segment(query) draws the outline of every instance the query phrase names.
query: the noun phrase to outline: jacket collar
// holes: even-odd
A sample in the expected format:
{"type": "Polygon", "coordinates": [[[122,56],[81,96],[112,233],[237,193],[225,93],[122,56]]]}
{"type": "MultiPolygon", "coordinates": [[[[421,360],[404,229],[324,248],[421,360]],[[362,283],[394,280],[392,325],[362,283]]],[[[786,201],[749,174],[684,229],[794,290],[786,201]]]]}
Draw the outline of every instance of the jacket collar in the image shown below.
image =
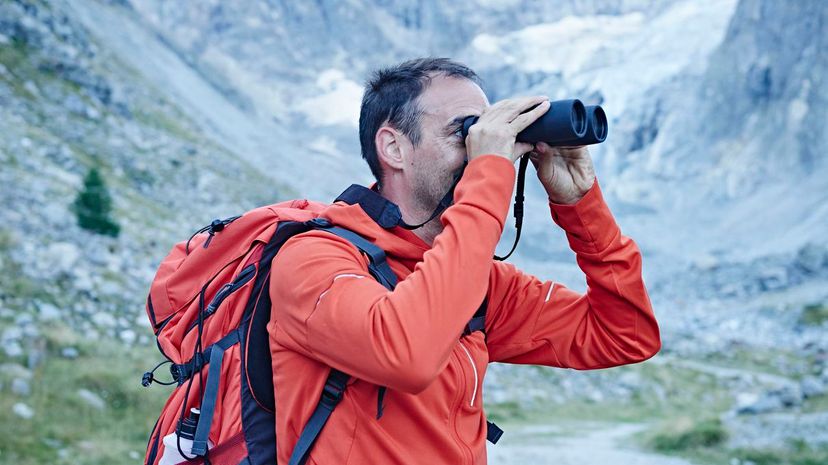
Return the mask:
{"type": "Polygon", "coordinates": [[[331,204],[320,215],[336,225],[350,230],[370,240],[385,251],[387,255],[403,262],[409,269],[413,269],[417,262],[422,261],[424,252],[428,251],[431,247],[411,231],[399,226],[401,215],[399,207],[389,200],[381,196],[376,190],[376,184],[372,184],[371,188],[357,185],[353,185],[347,189],[331,204]]]}
{"type": "Polygon", "coordinates": [[[359,205],[366,214],[375,222],[384,229],[389,229],[399,225],[401,221],[401,212],[397,205],[381,196],[375,189],[376,184],[369,188],[357,184],[353,184],[336,198],[334,202],[343,201],[350,205],[359,205]]]}

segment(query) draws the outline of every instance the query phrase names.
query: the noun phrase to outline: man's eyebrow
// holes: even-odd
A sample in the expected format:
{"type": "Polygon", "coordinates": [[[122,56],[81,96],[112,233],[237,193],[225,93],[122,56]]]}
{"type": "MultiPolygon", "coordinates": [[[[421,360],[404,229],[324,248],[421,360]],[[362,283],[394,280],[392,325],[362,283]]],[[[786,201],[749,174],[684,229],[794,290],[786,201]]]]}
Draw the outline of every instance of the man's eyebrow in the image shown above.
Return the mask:
{"type": "Polygon", "coordinates": [[[463,121],[468,117],[474,115],[464,115],[456,117],[444,127],[448,130],[455,130],[462,126],[463,121]]]}

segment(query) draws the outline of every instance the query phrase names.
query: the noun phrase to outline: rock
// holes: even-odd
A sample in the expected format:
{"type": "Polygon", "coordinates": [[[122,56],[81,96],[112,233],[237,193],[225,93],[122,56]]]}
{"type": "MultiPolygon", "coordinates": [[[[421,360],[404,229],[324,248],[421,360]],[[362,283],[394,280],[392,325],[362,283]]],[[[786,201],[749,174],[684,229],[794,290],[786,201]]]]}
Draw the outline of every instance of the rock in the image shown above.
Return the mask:
{"type": "Polygon", "coordinates": [[[15,363],[4,363],[0,365],[0,372],[7,376],[11,378],[22,378],[28,380],[32,378],[32,371],[23,366],[15,363]]]}
{"type": "Polygon", "coordinates": [[[28,397],[31,393],[31,388],[30,384],[26,379],[20,378],[14,378],[11,383],[11,392],[18,396],[24,397],[28,397]]]}
{"type": "Polygon", "coordinates": [[[768,395],[777,395],[784,406],[789,407],[797,406],[801,405],[804,399],[803,392],[798,384],[790,384],[778,390],[772,391],[768,395]]]}
{"type": "Polygon", "coordinates": [[[20,341],[23,337],[23,330],[20,326],[16,325],[7,328],[4,330],[0,339],[4,343],[20,341]]]}
{"type": "Polygon", "coordinates": [[[32,315],[27,313],[20,313],[15,319],[15,323],[18,328],[21,328],[34,323],[34,319],[32,315]]]}
{"type": "Polygon", "coordinates": [[[762,270],[759,274],[758,279],[760,289],[764,291],[770,291],[780,289],[786,287],[789,283],[789,278],[787,270],[783,267],[775,267],[762,270]]]}
{"type": "Polygon", "coordinates": [[[737,414],[748,414],[753,415],[765,413],[781,409],[784,405],[782,398],[777,394],[772,394],[766,393],[762,394],[752,393],[739,393],[737,396],[736,407],[735,409],[737,414]]]}
{"type": "Polygon", "coordinates": [[[97,326],[105,328],[110,328],[114,327],[116,323],[116,319],[109,313],[103,311],[95,313],[92,317],[92,320],[97,326]]]}
{"type": "Polygon", "coordinates": [[[131,330],[125,330],[120,332],[119,336],[121,340],[130,345],[134,343],[137,337],[135,331],[131,330]]]}
{"type": "Polygon", "coordinates": [[[77,395],[89,406],[98,410],[104,410],[106,407],[106,403],[100,396],[89,390],[81,388],[77,391],[77,395]]]}
{"type": "Polygon", "coordinates": [[[73,93],[68,95],[63,101],[63,105],[66,109],[75,114],[85,116],[86,114],[86,105],[81,98],[77,95],[73,93]]]}
{"type": "Polygon", "coordinates": [[[59,319],[61,315],[61,311],[54,305],[47,303],[41,303],[38,309],[39,311],[41,321],[51,321],[59,319]]]}
{"type": "Polygon", "coordinates": [[[12,408],[12,412],[19,417],[27,420],[33,418],[35,412],[28,405],[19,402],[14,404],[12,408]]]}
{"type": "Polygon", "coordinates": [[[98,292],[102,295],[117,296],[123,293],[124,289],[122,285],[114,281],[107,280],[101,283],[99,287],[98,292]]]}
{"type": "Polygon", "coordinates": [[[35,341],[35,342],[30,349],[27,355],[27,363],[29,368],[33,369],[41,364],[45,360],[46,356],[46,345],[44,339],[40,339],[35,341]]]}
{"type": "Polygon", "coordinates": [[[30,81],[26,81],[23,86],[25,90],[36,97],[40,97],[40,90],[34,82],[30,81]]]}
{"type": "Polygon", "coordinates": [[[77,290],[82,291],[92,291],[94,287],[94,283],[90,272],[84,268],[79,267],[74,270],[74,285],[77,290]]]}
{"type": "Polygon", "coordinates": [[[79,351],[74,347],[64,347],[61,351],[61,356],[68,359],[74,359],[78,357],[79,355],[79,351]]]}
{"type": "Polygon", "coordinates": [[[820,396],[828,392],[828,389],[823,381],[820,378],[809,376],[802,379],[800,386],[801,391],[804,398],[808,398],[820,396]]]}
{"type": "Polygon", "coordinates": [[[50,259],[50,265],[56,273],[64,273],[68,274],[72,272],[81,256],[81,251],[77,245],[67,242],[54,242],[49,245],[46,250],[46,254],[50,259]]]}
{"type": "Polygon", "coordinates": [[[801,248],[797,253],[796,262],[797,266],[808,273],[816,273],[828,263],[828,254],[825,249],[813,243],[809,243],[801,248]]]}
{"type": "Polygon", "coordinates": [[[693,266],[702,271],[709,271],[714,270],[718,267],[720,262],[719,258],[714,255],[708,253],[704,253],[699,255],[694,258],[692,262],[693,266]]]}
{"type": "Polygon", "coordinates": [[[8,357],[12,358],[21,357],[24,353],[23,349],[19,343],[15,342],[10,342],[2,344],[4,351],[8,357]]]}

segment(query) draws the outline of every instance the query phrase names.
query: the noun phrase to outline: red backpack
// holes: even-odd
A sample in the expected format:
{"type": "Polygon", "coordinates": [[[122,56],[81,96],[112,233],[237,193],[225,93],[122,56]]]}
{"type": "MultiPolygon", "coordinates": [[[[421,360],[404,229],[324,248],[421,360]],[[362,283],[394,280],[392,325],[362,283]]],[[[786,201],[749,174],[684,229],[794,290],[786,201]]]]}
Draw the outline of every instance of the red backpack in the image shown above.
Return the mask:
{"type": "MultiPolygon", "coordinates": [[[[396,277],[385,262],[385,252],[353,232],[335,227],[317,215],[328,205],[304,200],[295,200],[254,209],[240,216],[214,221],[194,234],[185,242],[178,243],[161,263],[151,286],[146,308],[160,351],[167,359],[145,374],[142,384],[148,387],[152,382],[175,386],[150,435],[145,460],[145,465],[156,465],[164,453],[163,437],[186,428],[192,441],[192,453],[179,452],[187,464],[244,465],[274,464],[276,460],[275,409],[267,326],[271,315],[271,301],[268,293],[271,261],[282,245],[292,236],[313,229],[323,229],[346,239],[366,255],[370,273],[391,290],[396,284],[396,277]],[[169,363],[173,382],[164,382],[155,378],[154,372],[165,363],[169,363]],[[194,423],[186,417],[194,407],[201,412],[194,423]]],[[[304,463],[315,440],[342,395],[349,376],[332,369],[315,413],[302,432],[291,463],[304,463]]]]}

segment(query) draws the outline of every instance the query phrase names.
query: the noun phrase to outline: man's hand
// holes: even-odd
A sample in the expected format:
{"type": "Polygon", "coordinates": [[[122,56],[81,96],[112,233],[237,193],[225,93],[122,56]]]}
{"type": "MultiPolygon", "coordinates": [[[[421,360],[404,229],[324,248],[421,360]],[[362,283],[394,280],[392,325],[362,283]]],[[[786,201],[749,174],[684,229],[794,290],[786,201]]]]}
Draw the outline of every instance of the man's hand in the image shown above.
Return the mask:
{"type": "Polygon", "coordinates": [[[570,147],[551,147],[542,141],[535,145],[534,151],[530,153],[530,158],[537,171],[537,175],[547,192],[551,202],[559,204],[574,204],[584,196],[594,183],[595,175],[592,161],[586,146],[570,147]]]}
{"type": "Polygon", "coordinates": [[[547,112],[550,104],[548,98],[544,96],[509,99],[499,101],[484,111],[477,122],[470,127],[466,140],[466,145],[469,162],[480,155],[493,154],[502,156],[513,162],[533,149],[532,144],[516,142],[517,134],[547,112]]]}

